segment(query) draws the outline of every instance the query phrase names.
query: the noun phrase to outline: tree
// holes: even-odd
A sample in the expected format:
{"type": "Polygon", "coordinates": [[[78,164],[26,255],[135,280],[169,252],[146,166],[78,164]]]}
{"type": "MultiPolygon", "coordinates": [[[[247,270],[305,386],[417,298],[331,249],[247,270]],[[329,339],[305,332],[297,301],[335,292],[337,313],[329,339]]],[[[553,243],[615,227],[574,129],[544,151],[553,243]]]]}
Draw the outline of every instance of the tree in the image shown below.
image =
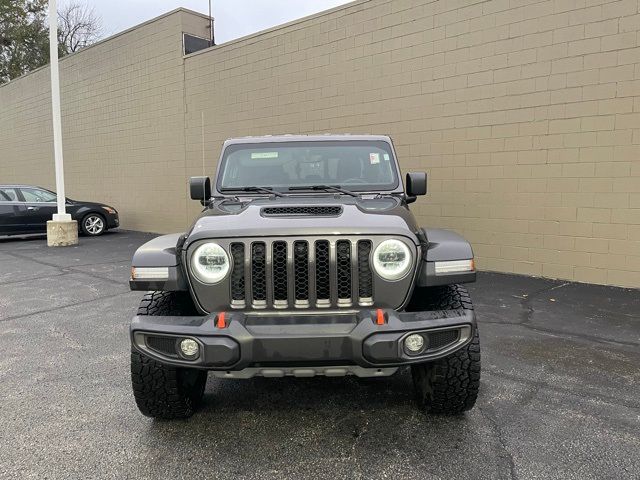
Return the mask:
{"type": "MultiPolygon", "coordinates": [[[[48,0],[0,0],[0,84],[7,82],[28,72],[47,64],[49,60],[48,0]]],[[[60,56],[75,52],[97,41],[101,34],[101,20],[90,7],[72,0],[68,3],[63,4],[58,13],[59,17],[58,35],[60,56]]]]}
{"type": "Polygon", "coordinates": [[[48,29],[46,22],[46,10],[47,4],[46,0],[0,0],[0,83],[6,82],[47,63],[49,59],[48,29]]]}
{"type": "Polygon", "coordinates": [[[93,8],[73,1],[62,6],[59,10],[58,14],[59,18],[58,37],[61,48],[66,54],[75,52],[97,41],[101,37],[102,25],[101,18],[95,14],[93,8]]]}

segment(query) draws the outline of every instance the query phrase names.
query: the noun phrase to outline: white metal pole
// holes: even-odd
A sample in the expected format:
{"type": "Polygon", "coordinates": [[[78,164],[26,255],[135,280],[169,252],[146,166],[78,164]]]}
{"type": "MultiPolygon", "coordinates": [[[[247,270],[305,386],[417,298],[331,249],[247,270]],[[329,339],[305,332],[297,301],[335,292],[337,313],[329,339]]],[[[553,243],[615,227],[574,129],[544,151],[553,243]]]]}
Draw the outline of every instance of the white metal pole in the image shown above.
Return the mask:
{"type": "Polygon", "coordinates": [[[57,34],[58,20],[56,0],[49,0],[49,31],[50,53],[51,87],[53,126],[54,150],[56,184],[57,200],[57,214],[53,214],[53,220],[58,221],[71,221],[71,216],[66,213],[65,205],[66,201],[64,186],[63,154],[60,97],[58,57],[58,41],[57,34]]]}
{"type": "Polygon", "coordinates": [[[210,36],[209,47],[213,46],[214,42],[213,20],[212,15],[212,0],[209,0],[209,20],[210,36]]]}

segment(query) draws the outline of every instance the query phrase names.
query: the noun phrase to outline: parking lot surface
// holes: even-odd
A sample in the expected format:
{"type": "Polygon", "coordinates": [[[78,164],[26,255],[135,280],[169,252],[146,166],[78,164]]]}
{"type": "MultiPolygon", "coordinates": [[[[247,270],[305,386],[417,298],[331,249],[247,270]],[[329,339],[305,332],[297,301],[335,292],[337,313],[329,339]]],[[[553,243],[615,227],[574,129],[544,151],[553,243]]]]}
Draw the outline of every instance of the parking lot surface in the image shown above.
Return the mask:
{"type": "Polygon", "coordinates": [[[479,316],[483,367],[480,397],[476,408],[462,417],[428,417],[415,409],[410,375],[406,373],[385,379],[336,378],[223,380],[208,379],[204,407],[188,421],[162,422],[146,418],[137,411],[130,389],[128,323],[142,295],[127,288],[132,252],[153,235],[117,231],[98,238],[80,238],[80,247],[48,248],[44,239],[0,241],[0,474],[0,478],[312,478],[316,479],[361,478],[425,479],[436,478],[637,478],[640,466],[640,291],[489,273],[480,274],[478,283],[469,287],[479,316]]]}

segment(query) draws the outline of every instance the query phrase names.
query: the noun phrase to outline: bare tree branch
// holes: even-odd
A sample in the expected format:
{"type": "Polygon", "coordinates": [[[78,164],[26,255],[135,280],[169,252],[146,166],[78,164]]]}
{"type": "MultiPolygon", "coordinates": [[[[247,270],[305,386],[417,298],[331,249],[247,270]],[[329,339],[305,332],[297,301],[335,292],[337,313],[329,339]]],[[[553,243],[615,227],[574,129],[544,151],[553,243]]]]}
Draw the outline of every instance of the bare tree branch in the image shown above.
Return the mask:
{"type": "Polygon", "coordinates": [[[59,10],[58,14],[59,20],[58,34],[59,42],[66,53],[73,53],[95,42],[100,38],[102,31],[102,20],[95,12],[93,8],[79,2],[71,1],[62,6],[59,10]]]}

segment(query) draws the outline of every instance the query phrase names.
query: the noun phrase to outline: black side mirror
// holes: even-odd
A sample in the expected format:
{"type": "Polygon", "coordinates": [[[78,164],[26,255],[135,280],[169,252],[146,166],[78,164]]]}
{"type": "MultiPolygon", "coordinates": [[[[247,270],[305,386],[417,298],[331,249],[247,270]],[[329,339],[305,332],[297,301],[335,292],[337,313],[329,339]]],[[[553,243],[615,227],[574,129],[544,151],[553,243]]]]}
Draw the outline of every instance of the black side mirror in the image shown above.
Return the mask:
{"type": "Polygon", "coordinates": [[[190,193],[191,199],[200,201],[204,205],[207,203],[211,196],[211,185],[210,178],[206,176],[199,176],[197,177],[191,177],[189,182],[190,188],[190,193]]]}
{"type": "Polygon", "coordinates": [[[406,185],[407,203],[411,203],[416,201],[417,196],[425,195],[427,192],[427,174],[424,172],[412,172],[406,174],[406,185]]]}

